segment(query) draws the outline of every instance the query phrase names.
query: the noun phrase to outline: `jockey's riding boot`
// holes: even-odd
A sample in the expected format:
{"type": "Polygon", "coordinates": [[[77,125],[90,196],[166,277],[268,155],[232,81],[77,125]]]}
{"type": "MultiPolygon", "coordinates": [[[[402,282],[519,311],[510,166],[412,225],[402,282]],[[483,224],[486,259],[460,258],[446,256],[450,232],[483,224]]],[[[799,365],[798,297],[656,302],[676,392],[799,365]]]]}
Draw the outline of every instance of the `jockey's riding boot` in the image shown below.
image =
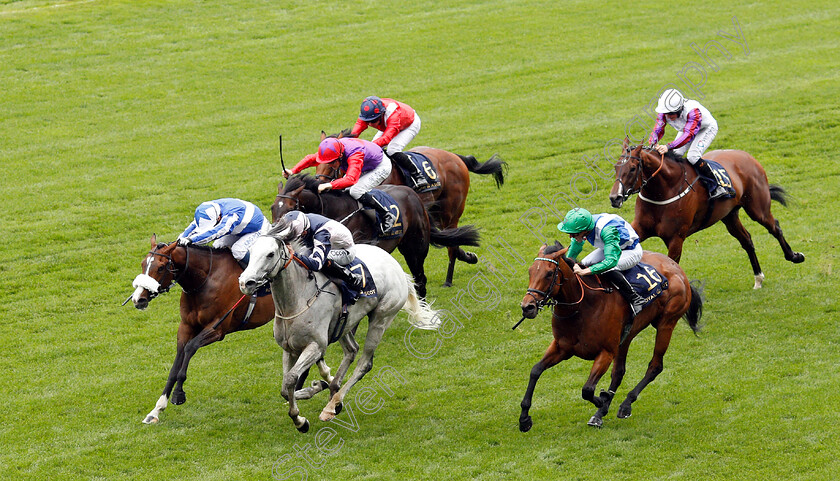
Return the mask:
{"type": "Polygon", "coordinates": [[[363,288],[364,280],[361,274],[353,272],[345,266],[342,266],[331,260],[328,261],[322,270],[326,273],[342,280],[353,290],[359,291],[363,288]]]}
{"type": "Polygon", "coordinates": [[[629,304],[631,308],[632,315],[630,321],[624,324],[620,342],[623,342],[631,330],[634,319],[643,308],[644,300],[639,294],[638,295],[621,272],[616,270],[606,271],[600,274],[614,285],[629,304]]]}
{"type": "Polygon", "coordinates": [[[374,209],[378,213],[379,213],[382,219],[381,223],[378,227],[381,235],[383,235],[389,231],[393,226],[396,219],[395,215],[368,192],[366,192],[360,196],[358,200],[366,207],[374,209]]]}
{"type": "Polygon", "coordinates": [[[700,159],[693,165],[699,174],[712,180],[715,184],[715,189],[709,192],[709,200],[713,200],[727,194],[727,191],[723,187],[719,185],[708,163],[704,159],[700,159]]]}
{"type": "Polygon", "coordinates": [[[419,169],[404,152],[397,152],[390,154],[390,158],[396,162],[401,167],[410,173],[414,185],[413,189],[420,189],[428,187],[428,182],[423,174],[419,169]]]}

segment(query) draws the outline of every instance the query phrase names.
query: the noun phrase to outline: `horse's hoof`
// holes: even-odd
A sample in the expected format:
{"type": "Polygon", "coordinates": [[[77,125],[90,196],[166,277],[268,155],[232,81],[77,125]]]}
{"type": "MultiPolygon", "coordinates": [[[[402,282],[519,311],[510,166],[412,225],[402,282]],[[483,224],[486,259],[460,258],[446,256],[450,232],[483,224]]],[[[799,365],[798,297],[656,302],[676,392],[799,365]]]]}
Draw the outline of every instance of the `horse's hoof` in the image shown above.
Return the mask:
{"type": "Polygon", "coordinates": [[[587,424],[594,427],[601,428],[603,423],[602,419],[596,416],[592,416],[588,422],[587,424]]]}
{"type": "Polygon", "coordinates": [[[155,424],[159,423],[159,418],[151,415],[148,415],[142,422],[145,424],[155,424]]]}
{"type": "Polygon", "coordinates": [[[626,408],[622,406],[619,410],[617,414],[617,417],[623,419],[629,418],[631,415],[631,408],[626,408]]]}
{"type": "Polygon", "coordinates": [[[324,422],[326,422],[330,421],[335,418],[335,417],[337,413],[334,411],[328,411],[326,407],[321,413],[319,416],[319,419],[324,422]]]}
{"type": "Polygon", "coordinates": [[[794,252],[791,262],[796,263],[802,263],[805,259],[805,258],[804,254],[798,252],[794,252]]]}
{"type": "Polygon", "coordinates": [[[322,380],[318,380],[316,381],[312,381],[312,387],[315,388],[320,388],[320,390],[325,390],[329,389],[329,385],[326,381],[322,380]]]}
{"type": "Polygon", "coordinates": [[[447,281],[442,284],[442,287],[452,287],[452,282],[448,281],[447,281]]]}
{"type": "Polygon", "coordinates": [[[176,391],[178,392],[173,392],[170,402],[174,405],[181,405],[185,403],[186,401],[186,396],[184,391],[176,391]]]}
{"type": "Polygon", "coordinates": [[[335,408],[335,415],[337,415],[341,413],[343,408],[343,403],[338,403],[335,408]]]}
{"type": "Polygon", "coordinates": [[[464,258],[464,262],[468,264],[475,264],[478,262],[478,258],[476,254],[472,252],[465,252],[464,258]]]}
{"type": "Polygon", "coordinates": [[[528,432],[531,428],[533,424],[532,419],[529,415],[528,417],[523,420],[520,420],[519,424],[519,428],[521,432],[528,432]]]}
{"type": "Polygon", "coordinates": [[[297,430],[302,433],[306,433],[309,431],[310,425],[309,421],[304,419],[304,423],[299,427],[297,427],[297,430]]]}

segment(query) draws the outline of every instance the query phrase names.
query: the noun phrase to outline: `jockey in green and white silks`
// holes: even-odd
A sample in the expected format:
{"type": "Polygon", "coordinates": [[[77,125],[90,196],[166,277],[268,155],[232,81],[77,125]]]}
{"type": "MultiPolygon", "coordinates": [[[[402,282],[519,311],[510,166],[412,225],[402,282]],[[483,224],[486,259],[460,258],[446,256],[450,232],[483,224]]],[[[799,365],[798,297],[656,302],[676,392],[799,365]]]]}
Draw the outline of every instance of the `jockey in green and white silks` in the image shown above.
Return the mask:
{"type": "Polygon", "coordinates": [[[566,256],[575,260],[580,253],[586,240],[596,248],[580,262],[585,268],[575,265],[574,272],[580,276],[599,274],[616,286],[621,294],[630,303],[633,318],[642,310],[643,300],[634,290],[621,272],[637,265],[641,260],[643,251],[637,234],[630,224],[618,215],[604,213],[593,215],[583,208],[576,208],[569,211],[558,227],[560,231],[570,234],[571,243],[566,256]]]}

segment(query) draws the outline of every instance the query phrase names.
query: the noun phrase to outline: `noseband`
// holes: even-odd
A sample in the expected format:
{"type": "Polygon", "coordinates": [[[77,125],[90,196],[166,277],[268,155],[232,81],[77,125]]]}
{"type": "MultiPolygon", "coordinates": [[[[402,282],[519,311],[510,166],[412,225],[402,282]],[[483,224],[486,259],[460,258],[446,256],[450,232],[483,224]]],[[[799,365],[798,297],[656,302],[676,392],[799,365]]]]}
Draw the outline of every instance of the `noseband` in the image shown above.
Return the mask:
{"type": "Polygon", "coordinates": [[[635,194],[640,193],[647,183],[657,175],[664,165],[664,155],[660,154],[661,156],[659,167],[657,169],[650,177],[644,178],[644,166],[642,158],[639,156],[624,154],[619,157],[619,161],[625,163],[629,160],[638,160],[638,170],[631,183],[631,186],[639,185],[639,188],[632,187],[628,189],[619,177],[617,180],[621,186],[624,199],[626,199],[635,194]],[[641,175],[641,181],[638,180],[641,175]]]}
{"type": "MultiPolygon", "coordinates": [[[[552,259],[541,257],[536,257],[534,261],[545,261],[554,264],[551,281],[548,288],[544,291],[538,290],[539,289],[528,288],[527,292],[535,301],[538,311],[545,307],[545,306],[554,305],[558,303],[553,297],[551,293],[554,291],[555,285],[557,282],[559,267],[559,262],[552,259]],[[538,299],[535,294],[541,295],[541,299],[538,299]]],[[[558,287],[562,286],[563,282],[562,280],[557,286],[558,287]]]]}

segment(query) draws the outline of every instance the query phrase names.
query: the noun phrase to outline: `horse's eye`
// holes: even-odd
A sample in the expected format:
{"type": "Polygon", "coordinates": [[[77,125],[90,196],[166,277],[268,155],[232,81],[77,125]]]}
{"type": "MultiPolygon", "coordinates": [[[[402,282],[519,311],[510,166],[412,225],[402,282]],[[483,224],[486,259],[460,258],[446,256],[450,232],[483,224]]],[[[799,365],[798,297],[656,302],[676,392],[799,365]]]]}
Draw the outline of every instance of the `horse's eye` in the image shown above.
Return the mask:
{"type": "Polygon", "coordinates": [[[162,273],[164,270],[164,265],[160,265],[157,269],[157,272],[162,273]]]}
{"type": "Polygon", "coordinates": [[[273,252],[271,254],[270,252],[267,256],[267,258],[272,258],[276,255],[273,252]]]}

